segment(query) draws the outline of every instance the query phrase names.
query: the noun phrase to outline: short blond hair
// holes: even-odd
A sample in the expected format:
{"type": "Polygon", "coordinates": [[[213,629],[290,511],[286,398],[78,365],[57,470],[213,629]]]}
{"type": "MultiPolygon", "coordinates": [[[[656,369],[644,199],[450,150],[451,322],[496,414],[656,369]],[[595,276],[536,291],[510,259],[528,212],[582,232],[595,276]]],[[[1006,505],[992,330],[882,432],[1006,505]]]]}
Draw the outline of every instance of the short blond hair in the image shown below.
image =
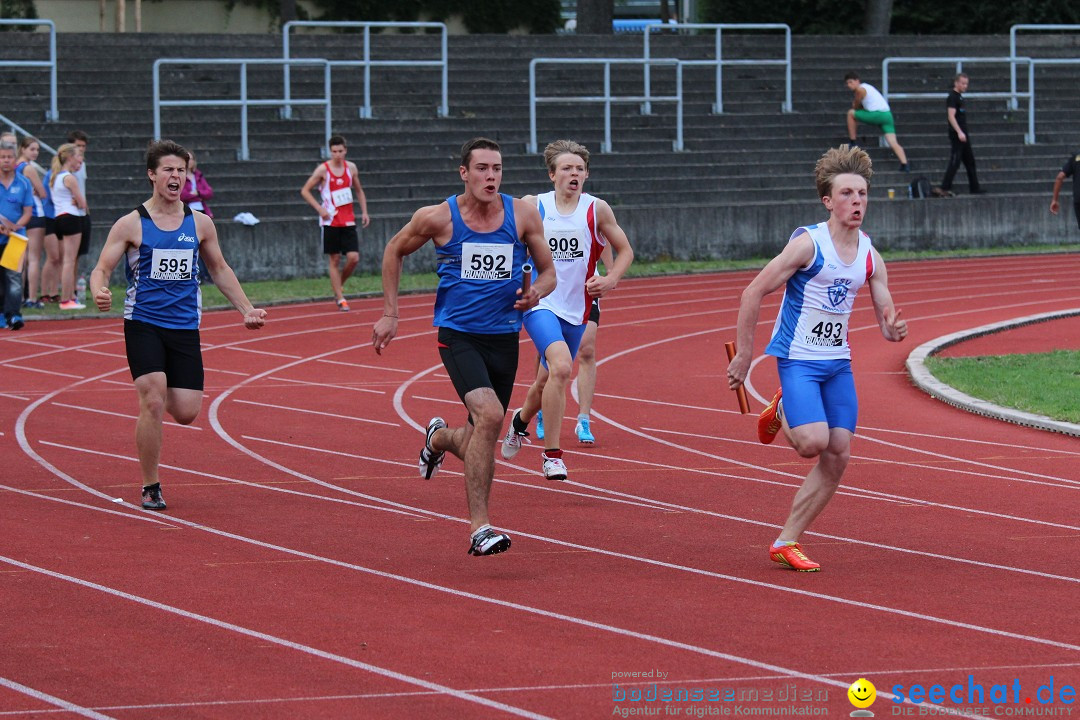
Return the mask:
{"type": "Polygon", "coordinates": [[[545,149],[544,154],[545,162],[549,172],[554,172],[557,158],[561,155],[566,153],[577,155],[584,161],[586,172],[589,167],[589,152],[585,146],[572,140],[557,140],[548,144],[545,149]]]}
{"type": "Polygon", "coordinates": [[[873,174],[871,159],[865,151],[858,147],[852,147],[845,143],[837,148],[832,148],[825,152],[817,162],[815,169],[815,180],[819,197],[831,196],[832,186],[836,176],[843,174],[853,174],[861,176],[866,180],[868,188],[873,174]]]}

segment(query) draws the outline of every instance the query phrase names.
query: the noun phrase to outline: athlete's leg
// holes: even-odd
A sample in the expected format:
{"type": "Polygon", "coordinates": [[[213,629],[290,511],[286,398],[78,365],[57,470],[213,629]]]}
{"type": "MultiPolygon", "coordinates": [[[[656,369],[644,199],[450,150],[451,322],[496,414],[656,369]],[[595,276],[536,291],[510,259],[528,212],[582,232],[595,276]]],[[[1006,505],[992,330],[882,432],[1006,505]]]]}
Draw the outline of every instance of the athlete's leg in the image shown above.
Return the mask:
{"type": "Polygon", "coordinates": [[[46,233],[43,243],[46,259],[41,275],[40,296],[52,296],[57,294],[59,285],[62,265],[60,241],[54,233],[46,233]]]}
{"type": "Polygon", "coordinates": [[[579,412],[579,416],[590,416],[597,376],[596,361],[596,340],[598,325],[594,322],[588,321],[577,356],[578,366],[577,383],[579,412]]]}
{"type": "Polygon", "coordinates": [[[898,141],[895,133],[884,133],[884,136],[887,142],[897,156],[902,165],[906,165],[908,161],[904,150],[898,141]]]}
{"type": "Polygon", "coordinates": [[[801,535],[825,507],[839,486],[850,456],[850,442],[853,434],[845,428],[832,428],[828,433],[828,444],[818,457],[818,462],[810,472],[795,496],[790,512],[777,542],[797,542],[801,535]]]}
{"type": "Polygon", "coordinates": [[[75,278],[76,266],[78,258],[77,254],[81,240],[81,232],[73,235],[66,235],[61,244],[62,251],[61,256],[62,260],[61,279],[61,301],[75,300],[75,278]]]}
{"type": "Polygon", "coordinates": [[[44,227],[26,228],[25,232],[28,242],[26,253],[26,265],[25,269],[27,282],[27,297],[29,301],[36,302],[39,296],[41,273],[41,259],[44,243],[44,227]]]}
{"type": "Polygon", "coordinates": [[[533,383],[528,390],[525,400],[519,412],[519,418],[527,425],[542,409],[542,401],[543,393],[549,377],[548,369],[539,361],[539,355],[537,359],[536,375],[533,383]]]}
{"type": "Polygon", "coordinates": [[[857,138],[857,124],[855,116],[855,109],[849,109],[846,114],[846,118],[848,137],[851,142],[855,142],[857,138]]]}
{"type": "Polygon", "coordinates": [[[168,388],[165,403],[165,411],[178,423],[182,425],[189,425],[198,417],[204,391],[186,388],[168,388]]]}
{"type": "Polygon", "coordinates": [[[339,266],[340,260],[340,253],[330,253],[328,256],[328,272],[333,295],[337,301],[343,300],[342,285],[342,273],[339,266]]]}
{"type": "Polygon", "coordinates": [[[545,450],[560,449],[561,428],[566,406],[566,389],[569,382],[573,363],[570,349],[565,341],[557,341],[548,346],[545,353],[548,370],[548,378],[542,390],[542,407],[546,424],[544,440],[545,450]]]}
{"type": "Polygon", "coordinates": [[[168,391],[166,385],[166,376],[164,372],[152,372],[140,376],[133,381],[139,398],[139,414],[136,425],[135,438],[144,487],[158,482],[158,469],[162,439],[162,425],[168,391]]]}
{"type": "Polygon", "coordinates": [[[359,253],[355,251],[351,251],[346,254],[345,264],[341,274],[341,283],[342,288],[346,282],[352,275],[358,264],[359,258],[359,253]]]}

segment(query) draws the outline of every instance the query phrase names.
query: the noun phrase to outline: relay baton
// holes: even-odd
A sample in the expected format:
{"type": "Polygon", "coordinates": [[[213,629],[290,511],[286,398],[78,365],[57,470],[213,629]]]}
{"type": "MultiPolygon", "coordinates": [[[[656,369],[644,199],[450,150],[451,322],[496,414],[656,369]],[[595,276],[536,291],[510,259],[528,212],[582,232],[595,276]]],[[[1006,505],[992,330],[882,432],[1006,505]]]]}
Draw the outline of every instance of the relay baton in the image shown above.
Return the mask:
{"type": "MultiPolygon", "coordinates": [[[[749,405],[744,386],[741,384],[735,389],[737,396],[741,414],[749,414],[749,405]]],[[[734,341],[725,342],[725,347],[729,362],[736,356],[736,345],[734,341]]]]}
{"type": "Polygon", "coordinates": [[[530,289],[532,280],[531,275],[533,269],[531,264],[526,263],[522,265],[522,283],[521,288],[522,296],[528,293],[529,289],[530,289]]]}

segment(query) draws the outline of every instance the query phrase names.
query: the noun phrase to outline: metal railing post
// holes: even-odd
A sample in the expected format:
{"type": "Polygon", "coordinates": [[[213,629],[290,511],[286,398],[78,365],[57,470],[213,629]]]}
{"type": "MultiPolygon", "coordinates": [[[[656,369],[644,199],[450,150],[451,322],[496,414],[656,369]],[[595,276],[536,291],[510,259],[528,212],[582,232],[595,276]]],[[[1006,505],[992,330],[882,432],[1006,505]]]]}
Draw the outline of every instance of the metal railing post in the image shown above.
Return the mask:
{"type": "Polygon", "coordinates": [[[363,29],[363,39],[364,45],[363,49],[364,101],[363,105],[360,110],[360,118],[371,119],[370,80],[370,25],[365,25],[363,29]]]}
{"type": "Polygon", "coordinates": [[[442,62],[441,69],[442,93],[441,104],[438,113],[439,117],[449,117],[448,94],[448,31],[444,24],[441,29],[441,58],[442,62]]]}
{"type": "MultiPolygon", "coordinates": [[[[332,132],[332,98],[331,67],[328,61],[324,67],[324,97],[325,101],[324,112],[324,136],[328,141],[331,136],[332,132]]],[[[320,156],[324,158],[329,158],[330,152],[325,141],[320,148],[320,156]]]]}
{"type": "Polygon", "coordinates": [[[1016,109],[1018,104],[1016,99],[1018,95],[1016,84],[1016,62],[1023,60],[1016,56],[1016,37],[1019,30],[1057,31],[1064,30],[1080,31],[1080,24],[1015,24],[1010,27],[1010,91],[1013,95],[1008,106],[1012,109],[1016,109]]]}
{"type": "Polygon", "coordinates": [[[605,140],[600,152],[611,152],[611,104],[610,81],[610,63],[604,63],[604,102],[605,104],[604,111],[605,140]]]}
{"type": "Polygon", "coordinates": [[[241,105],[241,146],[239,155],[239,159],[246,161],[250,159],[248,141],[248,115],[247,92],[247,63],[240,63],[241,75],[240,93],[241,105]]]}
{"type": "Polygon", "coordinates": [[[792,53],[791,30],[790,26],[785,26],[785,83],[786,87],[785,102],[782,112],[789,113],[793,113],[792,90],[792,53]]]}
{"type": "MultiPolygon", "coordinates": [[[[1035,129],[1035,106],[1034,69],[1035,63],[1029,60],[1028,65],[1028,81],[1029,85],[1028,102],[1028,131],[1025,143],[1031,145],[1036,144],[1035,129]]],[[[1015,92],[1013,96],[1015,99],[1015,92]]]]}
{"type": "Polygon", "coordinates": [[[47,115],[47,120],[55,122],[59,120],[58,107],[58,88],[56,35],[55,24],[51,21],[47,21],[49,28],[50,65],[50,109],[47,115]]]}
{"type": "Polygon", "coordinates": [[[683,100],[683,63],[679,62],[676,66],[676,94],[677,98],[676,105],[676,139],[674,143],[674,151],[681,151],[684,149],[683,132],[683,113],[684,109],[683,100]]]}
{"type": "Polygon", "coordinates": [[[715,42],[715,52],[717,62],[714,81],[716,94],[713,109],[714,114],[723,114],[722,87],[722,71],[723,67],[722,52],[722,28],[718,27],[716,31],[715,42]]]}
{"type": "Polygon", "coordinates": [[[153,65],[153,73],[152,77],[153,83],[153,119],[154,123],[153,140],[161,140],[161,116],[160,93],[160,68],[162,60],[158,58],[153,65]]]}
{"type": "Polygon", "coordinates": [[[289,31],[294,21],[289,21],[283,27],[283,36],[282,40],[284,65],[283,70],[284,85],[283,90],[284,105],[281,111],[281,117],[285,119],[290,119],[292,115],[292,110],[290,102],[291,92],[291,67],[288,61],[290,60],[290,48],[289,31]]]}
{"type": "Polygon", "coordinates": [[[536,71],[537,59],[534,58],[529,65],[529,97],[530,119],[530,129],[529,142],[526,149],[527,153],[534,154],[537,152],[537,133],[536,110],[536,71]]]}
{"type": "Polygon", "coordinates": [[[644,28],[643,39],[644,58],[645,62],[643,75],[644,79],[644,92],[645,100],[641,107],[641,114],[648,115],[652,115],[651,102],[651,79],[649,59],[651,55],[650,44],[651,31],[652,26],[647,24],[644,28]]]}

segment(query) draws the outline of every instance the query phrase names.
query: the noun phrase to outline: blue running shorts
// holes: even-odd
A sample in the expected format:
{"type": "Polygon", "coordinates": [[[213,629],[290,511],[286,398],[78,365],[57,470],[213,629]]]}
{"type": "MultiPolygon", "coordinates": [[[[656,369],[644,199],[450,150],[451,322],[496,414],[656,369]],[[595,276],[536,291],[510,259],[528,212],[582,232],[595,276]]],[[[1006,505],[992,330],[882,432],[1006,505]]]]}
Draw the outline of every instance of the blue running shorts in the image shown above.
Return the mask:
{"type": "Polygon", "coordinates": [[[574,325],[562,319],[549,310],[545,309],[538,309],[525,314],[523,318],[523,323],[540,356],[541,362],[546,370],[547,366],[545,354],[547,348],[554,342],[565,341],[569,349],[572,360],[576,355],[586,328],[586,324],[574,325]]]}
{"type": "Polygon", "coordinates": [[[816,422],[827,422],[829,428],[844,428],[855,434],[858,412],[858,401],[850,361],[846,359],[830,360],[797,360],[777,358],[778,372],[783,393],[783,413],[790,427],[816,422]]]}

